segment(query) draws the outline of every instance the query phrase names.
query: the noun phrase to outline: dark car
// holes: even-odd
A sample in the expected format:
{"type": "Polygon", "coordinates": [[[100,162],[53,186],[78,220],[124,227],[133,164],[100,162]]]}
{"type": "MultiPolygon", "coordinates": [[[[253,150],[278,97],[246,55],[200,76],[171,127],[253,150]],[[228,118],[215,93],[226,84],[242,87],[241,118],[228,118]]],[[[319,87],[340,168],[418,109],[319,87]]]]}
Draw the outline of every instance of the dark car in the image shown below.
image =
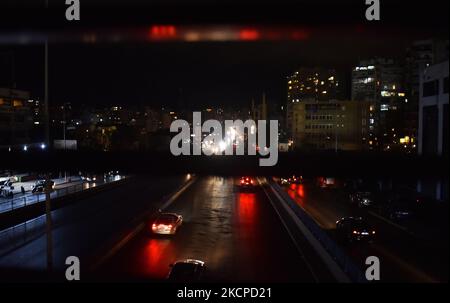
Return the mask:
{"type": "Polygon", "coordinates": [[[303,177],[301,176],[296,176],[295,175],[288,177],[284,177],[280,178],[280,184],[282,185],[299,184],[303,183],[303,177]]]}
{"type": "Polygon", "coordinates": [[[356,191],[349,194],[349,199],[351,203],[356,205],[362,208],[372,206],[374,203],[374,196],[371,192],[365,191],[356,191]]]}
{"type": "Polygon", "coordinates": [[[360,217],[346,217],[341,219],[336,222],[336,230],[338,238],[347,242],[372,241],[374,237],[376,232],[374,228],[368,224],[365,220],[360,217]]]}
{"type": "Polygon", "coordinates": [[[174,282],[196,282],[201,281],[202,278],[206,269],[205,262],[199,260],[189,259],[178,261],[170,265],[171,269],[168,276],[168,280],[174,282]]]}
{"type": "MultiPolygon", "coordinates": [[[[32,189],[32,193],[41,193],[45,191],[46,183],[46,181],[44,180],[39,180],[33,185],[32,189]]],[[[53,189],[54,189],[55,185],[54,181],[50,180],[49,183],[50,188],[53,189]]]]}
{"type": "Polygon", "coordinates": [[[241,177],[239,184],[240,187],[245,189],[246,188],[251,188],[255,185],[255,181],[250,177],[241,177]]]}

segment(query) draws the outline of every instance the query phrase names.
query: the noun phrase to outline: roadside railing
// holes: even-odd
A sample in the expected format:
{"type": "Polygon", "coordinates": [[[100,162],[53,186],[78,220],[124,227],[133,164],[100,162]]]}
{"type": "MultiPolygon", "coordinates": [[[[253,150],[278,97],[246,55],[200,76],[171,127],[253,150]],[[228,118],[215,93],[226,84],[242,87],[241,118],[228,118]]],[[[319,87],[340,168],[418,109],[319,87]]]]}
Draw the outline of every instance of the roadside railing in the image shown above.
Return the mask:
{"type": "Polygon", "coordinates": [[[36,238],[34,236],[44,233],[46,228],[45,219],[46,221],[45,214],[36,218],[27,221],[22,223],[0,231],[0,256],[15,248],[20,245],[36,238]]]}
{"type": "Polygon", "coordinates": [[[340,267],[344,273],[346,273],[352,282],[358,282],[360,283],[367,282],[362,272],[353,261],[339,246],[335,241],[331,239],[328,235],[305,211],[290,197],[288,193],[281,188],[276,182],[268,178],[270,184],[283,199],[308,229],[340,267]]]}
{"type": "MultiPolygon", "coordinates": [[[[10,199],[0,199],[0,213],[6,212],[29,205],[37,203],[44,202],[46,198],[45,197],[45,193],[35,193],[16,198],[10,199]]],[[[101,183],[97,183],[81,182],[70,186],[66,186],[62,188],[54,189],[50,194],[50,198],[53,199],[86,190],[116,181],[123,179],[121,178],[116,178],[104,181],[101,183]]]]}

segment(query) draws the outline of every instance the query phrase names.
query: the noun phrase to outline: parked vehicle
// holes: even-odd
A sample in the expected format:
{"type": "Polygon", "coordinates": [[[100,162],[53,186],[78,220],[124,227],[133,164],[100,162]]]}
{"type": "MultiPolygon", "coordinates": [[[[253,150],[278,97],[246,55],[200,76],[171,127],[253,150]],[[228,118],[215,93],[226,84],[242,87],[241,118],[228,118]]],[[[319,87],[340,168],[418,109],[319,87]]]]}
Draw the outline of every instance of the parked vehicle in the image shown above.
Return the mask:
{"type": "Polygon", "coordinates": [[[0,196],[5,198],[9,198],[14,196],[14,186],[10,185],[8,186],[2,186],[2,188],[0,190],[0,196]]]}
{"type": "Polygon", "coordinates": [[[356,192],[351,192],[349,195],[349,199],[351,203],[357,205],[357,206],[362,208],[372,206],[374,203],[374,196],[371,192],[363,191],[354,191],[356,192]]]}
{"type": "MultiPolygon", "coordinates": [[[[39,180],[33,185],[32,189],[32,193],[41,193],[45,191],[46,183],[46,181],[44,180],[39,180]]],[[[53,190],[55,186],[55,185],[54,181],[50,180],[49,182],[50,184],[50,188],[53,190]]]]}

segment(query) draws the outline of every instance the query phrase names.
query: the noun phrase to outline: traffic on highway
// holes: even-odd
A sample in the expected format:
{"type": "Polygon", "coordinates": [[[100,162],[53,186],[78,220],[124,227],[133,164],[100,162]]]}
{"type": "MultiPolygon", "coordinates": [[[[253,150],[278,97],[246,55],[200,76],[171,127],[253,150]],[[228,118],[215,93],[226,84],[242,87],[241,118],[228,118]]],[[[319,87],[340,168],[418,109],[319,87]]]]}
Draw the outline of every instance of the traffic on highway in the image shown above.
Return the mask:
{"type": "MultiPolygon", "coordinates": [[[[142,176],[131,176],[131,182],[84,197],[79,201],[53,211],[53,269],[62,273],[66,267],[65,258],[72,255],[79,257],[84,278],[90,281],[262,282],[333,282],[352,281],[356,275],[363,276],[367,268],[366,259],[373,255],[380,259],[381,282],[435,282],[448,280],[448,272],[443,269],[441,256],[445,255],[447,247],[440,242],[445,235],[436,236],[436,241],[424,241],[412,227],[421,223],[407,224],[421,218],[417,212],[413,218],[397,221],[384,208],[391,209],[390,201],[381,200],[385,193],[370,191],[349,185],[360,181],[331,178],[308,178],[300,176],[272,177],[243,176],[239,177],[188,175],[158,178],[142,176]],[[316,247],[317,243],[308,232],[313,230],[310,224],[315,224],[328,235],[337,248],[328,251],[316,247]],[[331,266],[327,258],[335,258],[340,249],[355,267],[351,273],[335,264],[331,266]],[[312,219],[312,223],[298,223],[287,203],[287,198],[312,219]],[[371,200],[370,207],[364,202],[369,196],[371,200]],[[283,191],[288,197],[280,196],[283,191]]],[[[22,281],[33,280],[36,274],[47,269],[48,252],[46,246],[45,220],[28,223],[29,227],[20,233],[18,226],[3,230],[0,234],[0,271],[5,272],[13,271],[17,274],[9,276],[22,281]],[[14,237],[22,240],[11,241],[14,237]]],[[[431,233],[434,226],[422,223],[431,233]]],[[[393,189],[386,193],[391,197],[393,189]]]]}

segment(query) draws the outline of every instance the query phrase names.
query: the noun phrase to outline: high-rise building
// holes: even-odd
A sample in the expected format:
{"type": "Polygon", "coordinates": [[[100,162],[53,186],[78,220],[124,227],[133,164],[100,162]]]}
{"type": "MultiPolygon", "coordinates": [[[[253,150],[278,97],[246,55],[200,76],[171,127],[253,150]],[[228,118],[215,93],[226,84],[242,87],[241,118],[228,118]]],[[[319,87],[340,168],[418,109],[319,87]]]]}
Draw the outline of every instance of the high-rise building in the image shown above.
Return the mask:
{"type": "MultiPolygon", "coordinates": [[[[424,69],[420,77],[419,120],[418,147],[418,153],[425,155],[448,155],[449,151],[449,114],[448,110],[449,100],[449,62],[448,60],[438,64],[431,65],[424,69]]],[[[438,178],[434,180],[427,179],[420,180],[418,184],[418,191],[430,194],[439,200],[448,200],[448,194],[449,184],[448,179],[438,178]]]]}
{"type": "Polygon", "coordinates": [[[416,41],[407,49],[406,62],[406,83],[407,93],[411,103],[418,102],[420,86],[420,76],[424,69],[430,65],[438,63],[449,59],[449,40],[436,40],[430,39],[428,40],[422,40],[416,41]]]}
{"type": "Polygon", "coordinates": [[[369,112],[369,102],[365,101],[339,101],[335,100],[325,101],[306,100],[301,102],[292,102],[287,105],[287,119],[290,126],[289,130],[295,149],[306,150],[360,150],[367,139],[367,127],[366,123],[369,112]]]}
{"type": "Polygon", "coordinates": [[[306,99],[324,101],[332,99],[339,99],[341,96],[341,85],[339,77],[334,69],[314,68],[300,68],[291,75],[287,77],[287,95],[288,103],[295,102],[299,102],[306,99]]]}
{"type": "Polygon", "coordinates": [[[390,98],[404,95],[404,90],[403,67],[397,63],[393,59],[379,58],[360,61],[359,65],[353,68],[352,73],[352,86],[351,99],[361,101],[379,101],[384,98],[390,98]]]}
{"type": "Polygon", "coordinates": [[[428,39],[426,40],[415,41],[407,50],[406,58],[405,83],[407,103],[404,109],[404,129],[406,134],[412,134],[413,137],[417,137],[418,131],[419,91],[420,93],[420,76],[427,67],[429,66],[449,59],[449,41],[447,40],[428,39]]]}
{"type": "MultiPolygon", "coordinates": [[[[370,103],[370,109],[367,122],[368,130],[367,149],[372,150],[392,150],[396,149],[400,137],[411,137],[414,142],[414,132],[405,131],[404,118],[403,120],[404,110],[408,104],[408,100],[406,96],[404,82],[404,67],[392,59],[380,58],[361,61],[352,71],[352,100],[357,101],[365,101],[370,103]]],[[[409,148],[414,145],[408,145],[409,148]]]]}

